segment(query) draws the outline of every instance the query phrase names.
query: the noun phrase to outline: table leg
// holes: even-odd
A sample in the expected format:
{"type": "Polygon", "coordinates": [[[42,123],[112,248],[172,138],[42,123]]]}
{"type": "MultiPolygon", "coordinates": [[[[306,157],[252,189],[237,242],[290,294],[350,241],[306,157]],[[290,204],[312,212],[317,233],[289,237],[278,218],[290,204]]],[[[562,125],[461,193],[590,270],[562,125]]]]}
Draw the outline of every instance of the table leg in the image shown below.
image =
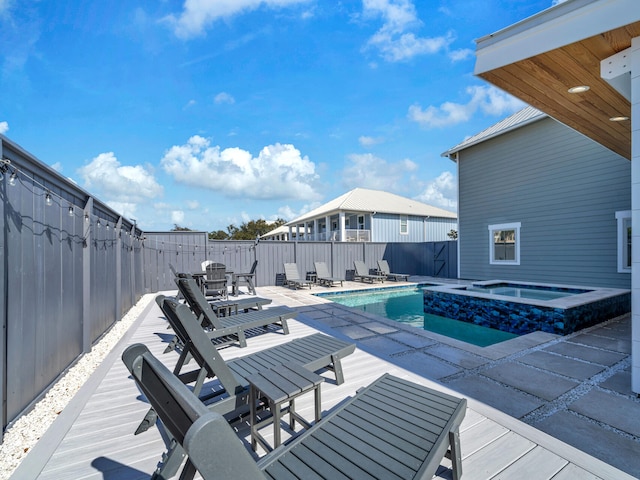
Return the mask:
{"type": "Polygon", "coordinates": [[[315,389],[315,419],[316,423],[320,421],[321,417],[321,388],[320,383],[315,389]]]}
{"type": "Polygon", "coordinates": [[[281,427],[280,423],[281,421],[281,404],[275,404],[269,401],[270,408],[272,412],[273,417],[274,431],[274,444],[273,449],[277,448],[281,443],[281,427]]]}

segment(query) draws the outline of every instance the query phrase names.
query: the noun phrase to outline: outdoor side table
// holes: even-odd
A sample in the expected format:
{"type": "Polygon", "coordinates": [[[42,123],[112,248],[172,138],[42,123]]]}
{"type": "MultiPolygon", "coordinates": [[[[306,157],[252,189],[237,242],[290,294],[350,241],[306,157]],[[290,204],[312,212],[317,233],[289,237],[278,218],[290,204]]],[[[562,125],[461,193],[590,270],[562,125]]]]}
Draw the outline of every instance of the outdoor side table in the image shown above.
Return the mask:
{"type": "Polygon", "coordinates": [[[295,399],[299,396],[314,390],[315,402],[315,423],[321,420],[321,395],[320,386],[324,379],[319,375],[306,369],[298,364],[291,363],[285,364],[247,376],[246,380],[250,383],[250,401],[251,445],[255,451],[259,442],[268,452],[281,445],[281,429],[280,422],[283,413],[289,413],[289,427],[294,430],[296,420],[307,429],[311,427],[310,423],[300,416],[295,410],[295,399]],[[271,413],[270,417],[259,422],[257,418],[257,404],[264,398],[271,413]],[[272,448],[265,439],[258,431],[269,424],[273,423],[274,433],[274,444],[272,448]]]}

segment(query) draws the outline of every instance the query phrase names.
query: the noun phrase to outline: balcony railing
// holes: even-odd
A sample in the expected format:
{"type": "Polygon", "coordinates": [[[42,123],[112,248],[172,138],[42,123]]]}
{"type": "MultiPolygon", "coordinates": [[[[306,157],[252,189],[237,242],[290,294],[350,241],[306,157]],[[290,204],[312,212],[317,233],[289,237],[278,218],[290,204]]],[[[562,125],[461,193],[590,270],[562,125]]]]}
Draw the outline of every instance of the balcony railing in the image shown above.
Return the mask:
{"type": "MultiPolygon", "coordinates": [[[[313,234],[311,233],[300,237],[299,241],[339,241],[340,237],[340,231],[333,231],[331,232],[324,232],[313,234]]],[[[352,242],[370,242],[371,240],[370,230],[356,229],[345,229],[345,241],[352,242]]]]}

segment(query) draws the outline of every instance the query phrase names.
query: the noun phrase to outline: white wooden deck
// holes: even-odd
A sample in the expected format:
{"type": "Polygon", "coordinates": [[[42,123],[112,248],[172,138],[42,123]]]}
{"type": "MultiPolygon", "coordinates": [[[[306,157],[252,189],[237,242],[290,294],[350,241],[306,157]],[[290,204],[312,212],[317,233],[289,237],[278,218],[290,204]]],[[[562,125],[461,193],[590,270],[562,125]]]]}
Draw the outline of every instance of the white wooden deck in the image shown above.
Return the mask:
{"type": "MultiPolygon", "coordinates": [[[[165,449],[158,429],[154,428],[136,437],[133,432],[148,409],[120,359],[121,352],[128,345],[138,342],[145,343],[154,354],[172,367],[177,358],[176,352],[162,353],[171,335],[157,305],[152,302],[129,332],[29,454],[12,478],[19,479],[120,479],[124,480],[145,479],[153,472],[165,449]]],[[[468,398],[468,409],[461,430],[461,444],[464,480],[520,478],[533,479],[629,479],[633,477],[505,414],[468,398]]],[[[324,412],[386,372],[459,396],[456,392],[356,348],[355,353],[343,360],[346,383],[337,387],[328,373],[327,380],[322,386],[322,403],[324,412]]],[[[230,347],[222,351],[224,358],[243,356],[288,340],[316,332],[313,328],[299,321],[290,320],[290,336],[275,332],[249,338],[247,348],[230,347]]],[[[296,409],[308,418],[312,418],[312,395],[299,398],[296,409]]],[[[247,445],[248,427],[241,425],[239,433],[247,445]]],[[[442,469],[438,478],[450,478],[450,471],[442,469]]]]}

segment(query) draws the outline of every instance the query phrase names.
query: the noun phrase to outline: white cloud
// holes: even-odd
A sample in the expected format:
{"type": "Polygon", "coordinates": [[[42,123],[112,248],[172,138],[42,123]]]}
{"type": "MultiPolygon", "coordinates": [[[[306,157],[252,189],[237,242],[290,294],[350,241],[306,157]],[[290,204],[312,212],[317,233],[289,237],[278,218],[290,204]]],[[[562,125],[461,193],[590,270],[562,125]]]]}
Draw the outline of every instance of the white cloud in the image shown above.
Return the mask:
{"type": "Polygon", "coordinates": [[[462,61],[473,57],[475,52],[471,49],[459,49],[457,50],[450,51],[448,55],[450,59],[454,62],[462,61]]]}
{"type": "Polygon", "coordinates": [[[466,92],[472,96],[467,104],[462,104],[451,102],[445,102],[438,107],[432,106],[423,109],[418,105],[409,106],[408,116],[410,120],[417,122],[426,127],[443,127],[458,124],[467,121],[479,110],[490,115],[500,115],[513,112],[524,107],[524,103],[512,96],[492,86],[474,86],[466,88],[466,92]]]}
{"type": "Polygon", "coordinates": [[[187,103],[183,108],[183,110],[186,110],[196,105],[198,103],[193,99],[192,99],[187,102],[187,103]]]}
{"type": "Polygon", "coordinates": [[[214,101],[217,104],[234,104],[235,100],[233,96],[225,92],[221,92],[215,96],[214,101]]]}
{"type": "Polygon", "coordinates": [[[187,208],[191,210],[195,210],[199,209],[201,203],[195,200],[191,200],[193,201],[186,201],[187,208]]]}
{"type": "Polygon", "coordinates": [[[552,6],[559,5],[557,4],[563,3],[567,0],[552,0],[552,6]]]}
{"type": "Polygon", "coordinates": [[[136,217],[137,204],[133,203],[112,201],[110,201],[105,203],[117,212],[118,212],[124,217],[130,219],[136,217]]]}
{"type": "Polygon", "coordinates": [[[381,137],[361,136],[359,138],[359,143],[364,147],[369,147],[381,143],[385,140],[381,137]]]}
{"type": "Polygon", "coordinates": [[[447,48],[455,39],[453,34],[449,33],[445,36],[426,38],[417,37],[410,30],[422,24],[417,17],[414,5],[408,0],[363,0],[363,12],[365,16],[376,17],[382,17],[384,22],[382,27],[369,39],[367,46],[378,49],[384,59],[392,62],[406,60],[418,55],[432,54],[447,48]]]}
{"type": "Polygon", "coordinates": [[[5,134],[9,129],[9,127],[8,122],[4,121],[0,122],[0,134],[5,134]]]}
{"type": "Polygon", "coordinates": [[[439,175],[436,179],[428,183],[424,191],[419,195],[415,199],[424,203],[446,209],[452,211],[457,211],[457,184],[454,176],[450,171],[445,171],[439,175]]]}
{"type": "Polygon", "coordinates": [[[341,175],[343,179],[343,185],[349,189],[359,187],[390,191],[398,191],[402,190],[402,185],[406,183],[407,176],[418,169],[418,165],[409,159],[406,159],[396,163],[390,163],[369,153],[364,154],[353,154],[348,156],[350,164],[345,167],[341,175]]]}
{"type": "Polygon", "coordinates": [[[218,0],[214,1],[196,0],[185,0],[182,11],[178,16],[174,15],[170,15],[164,19],[173,29],[176,36],[185,39],[203,35],[206,28],[218,19],[230,17],[234,15],[257,9],[262,6],[269,8],[281,8],[300,3],[304,3],[309,0],[218,0]]]}
{"type": "Polygon", "coordinates": [[[171,223],[176,225],[183,226],[185,226],[183,224],[185,217],[184,212],[180,210],[175,210],[171,212],[171,223]]]}
{"type": "Polygon", "coordinates": [[[294,211],[291,207],[287,205],[279,208],[277,215],[271,217],[271,220],[274,221],[280,218],[290,221],[308,212],[317,208],[323,204],[320,202],[313,202],[309,204],[306,204],[297,211],[294,211]]]}
{"type": "Polygon", "coordinates": [[[141,165],[131,166],[121,165],[113,153],[109,152],[99,155],[78,170],[78,174],[83,178],[85,188],[90,188],[104,196],[107,200],[117,198],[119,202],[127,202],[136,203],[159,196],[163,193],[163,188],[156,181],[152,173],[141,165]]]}
{"type": "Polygon", "coordinates": [[[222,150],[219,146],[211,146],[208,139],[197,135],[190,138],[186,144],[171,147],[162,159],[161,164],[165,171],[174,177],[177,182],[218,191],[232,197],[238,197],[258,199],[314,199],[320,197],[313,185],[318,178],[314,164],[291,144],[277,144],[265,146],[255,158],[250,152],[235,147],[222,150]]]}
{"type": "Polygon", "coordinates": [[[55,162],[55,163],[51,165],[51,168],[58,172],[62,172],[63,168],[62,164],[59,162],[55,162]]]}

